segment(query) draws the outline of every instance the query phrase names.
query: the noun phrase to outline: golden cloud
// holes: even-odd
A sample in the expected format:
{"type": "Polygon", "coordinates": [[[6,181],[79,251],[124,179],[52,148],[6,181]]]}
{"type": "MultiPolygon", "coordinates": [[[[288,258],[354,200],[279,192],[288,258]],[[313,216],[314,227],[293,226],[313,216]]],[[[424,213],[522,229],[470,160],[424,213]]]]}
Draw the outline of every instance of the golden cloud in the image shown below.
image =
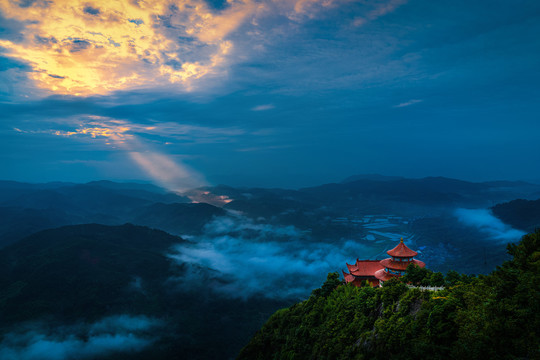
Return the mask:
{"type": "Polygon", "coordinates": [[[23,41],[0,40],[0,47],[5,48],[5,55],[21,60],[29,64],[32,70],[29,75],[38,88],[60,94],[87,96],[95,94],[106,94],[116,90],[150,87],[172,84],[183,90],[190,90],[196,80],[206,76],[225,72],[234,45],[230,35],[251,19],[252,26],[257,26],[257,17],[273,13],[280,13],[294,19],[304,16],[312,17],[321,8],[332,6],[336,0],[227,0],[227,6],[219,11],[210,8],[204,0],[34,0],[0,0],[0,10],[4,17],[23,22],[23,41]]]}
{"type": "Polygon", "coordinates": [[[226,39],[227,35],[237,27],[258,8],[250,0],[234,3],[220,15],[215,15],[202,0],[188,0],[178,3],[163,0],[149,1],[136,1],[100,0],[96,1],[76,0],[37,1],[26,7],[14,1],[0,0],[0,10],[5,16],[25,23],[24,41],[19,43],[7,40],[0,40],[0,45],[7,50],[7,55],[28,62],[33,70],[30,75],[38,87],[62,94],[78,95],[105,94],[115,90],[178,82],[188,89],[191,81],[216,72],[225,64],[227,55],[232,48],[232,42],[226,39]],[[192,53],[195,48],[200,51],[189,59],[185,54],[192,53]],[[184,45],[178,41],[179,36],[188,39],[184,45]]]}
{"type": "Polygon", "coordinates": [[[124,139],[124,133],[131,129],[128,127],[117,126],[115,127],[85,127],[78,129],[75,131],[54,131],[54,135],[61,136],[85,135],[89,135],[93,138],[102,137],[110,137],[116,140],[124,139]]]}
{"type": "Polygon", "coordinates": [[[232,127],[207,127],[183,124],[172,122],[160,122],[152,125],[136,123],[129,121],[94,115],[85,115],[67,119],[65,118],[55,122],[71,128],[68,130],[56,130],[56,129],[37,131],[22,130],[14,127],[13,131],[28,133],[34,132],[51,134],[56,136],[100,139],[108,141],[112,140],[116,143],[123,141],[131,141],[143,134],[149,135],[161,138],[163,142],[173,139],[183,141],[187,140],[202,143],[213,143],[226,141],[230,141],[231,137],[245,135],[246,131],[240,128],[232,127]]]}

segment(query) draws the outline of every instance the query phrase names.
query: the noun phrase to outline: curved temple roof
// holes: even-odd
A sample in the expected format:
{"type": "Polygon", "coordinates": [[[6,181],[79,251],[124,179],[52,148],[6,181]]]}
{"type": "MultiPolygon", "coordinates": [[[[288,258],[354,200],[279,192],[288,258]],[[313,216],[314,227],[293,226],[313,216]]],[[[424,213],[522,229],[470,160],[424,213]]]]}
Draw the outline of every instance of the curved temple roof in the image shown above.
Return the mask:
{"type": "Polygon", "coordinates": [[[392,259],[388,258],[387,259],[381,260],[380,263],[383,267],[395,270],[403,271],[407,269],[408,265],[412,263],[422,268],[425,267],[425,263],[421,261],[415,259],[411,261],[403,262],[393,261],[392,259]]]}
{"type": "Polygon", "coordinates": [[[344,279],[347,283],[352,282],[356,279],[355,278],[353,275],[346,273],[342,270],[342,271],[344,278],[344,279]]]}
{"type": "Polygon", "coordinates": [[[386,252],[393,257],[382,260],[356,260],[355,265],[346,264],[349,273],[343,272],[345,282],[360,286],[367,280],[371,286],[377,286],[381,283],[396,277],[400,277],[402,272],[406,271],[407,266],[412,263],[422,268],[425,267],[425,263],[421,261],[412,258],[419,253],[412,250],[405,245],[402,238],[399,244],[394,248],[386,252]],[[393,271],[399,272],[395,274],[385,271],[386,268],[393,271]],[[405,259],[405,261],[396,261],[395,258],[405,259]]]}
{"type": "Polygon", "coordinates": [[[374,276],[379,280],[384,282],[390,280],[390,279],[398,277],[398,275],[393,275],[386,272],[384,271],[386,270],[382,269],[375,272],[374,276]]]}
{"type": "Polygon", "coordinates": [[[418,253],[412,250],[406,246],[403,242],[403,238],[401,238],[401,240],[399,244],[394,248],[388,251],[387,254],[393,257],[413,257],[417,255],[418,253]]]}
{"type": "Polygon", "coordinates": [[[361,261],[357,259],[356,264],[352,265],[345,263],[351,275],[360,276],[373,276],[374,272],[384,267],[379,262],[379,260],[367,260],[361,261]]]}

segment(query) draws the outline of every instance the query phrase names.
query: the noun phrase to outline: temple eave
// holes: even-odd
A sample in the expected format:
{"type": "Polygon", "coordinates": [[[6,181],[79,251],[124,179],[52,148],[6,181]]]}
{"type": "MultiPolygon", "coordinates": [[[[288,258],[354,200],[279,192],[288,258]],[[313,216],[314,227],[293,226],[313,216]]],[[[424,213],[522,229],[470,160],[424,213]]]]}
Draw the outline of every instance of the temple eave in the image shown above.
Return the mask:
{"type": "Polygon", "coordinates": [[[380,269],[382,270],[379,270],[374,274],[377,279],[384,282],[390,280],[390,279],[400,277],[397,275],[390,274],[385,271],[385,269],[380,269]]]}
{"type": "Polygon", "coordinates": [[[386,253],[393,257],[382,260],[361,260],[357,259],[355,265],[346,264],[349,273],[343,271],[343,275],[346,283],[351,283],[356,286],[361,286],[365,285],[366,281],[372,286],[379,286],[384,282],[394,278],[398,278],[406,274],[406,269],[411,263],[421,268],[425,268],[425,263],[419,260],[413,259],[417,252],[412,250],[405,245],[402,239],[399,245],[386,253]]]}
{"type": "Polygon", "coordinates": [[[386,268],[398,271],[405,271],[410,264],[414,264],[422,268],[425,267],[425,263],[421,261],[414,259],[412,261],[408,261],[402,262],[396,261],[390,258],[388,258],[380,261],[381,265],[386,268]]]}

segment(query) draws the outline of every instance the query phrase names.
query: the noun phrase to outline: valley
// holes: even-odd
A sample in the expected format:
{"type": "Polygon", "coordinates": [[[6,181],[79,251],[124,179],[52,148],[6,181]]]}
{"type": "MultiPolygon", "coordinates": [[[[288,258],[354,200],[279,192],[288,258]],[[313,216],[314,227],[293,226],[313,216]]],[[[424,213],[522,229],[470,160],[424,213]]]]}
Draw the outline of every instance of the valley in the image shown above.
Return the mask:
{"type": "MultiPolygon", "coordinates": [[[[524,183],[469,183],[445,178],[365,180],[356,178],[348,182],[298,190],[253,188],[207,187],[178,194],[147,184],[100,182],[84,184],[32,184],[0,182],[0,212],[3,216],[0,231],[0,311],[4,320],[0,332],[0,354],[9,350],[16,354],[31,345],[32,339],[14,341],[26,328],[61,347],[73,341],[83,354],[93,327],[103,321],[114,322],[123,316],[142,323],[131,347],[113,346],[98,354],[100,359],[117,358],[118,354],[127,354],[129,358],[171,358],[176,353],[190,354],[190,359],[232,358],[274,311],[308,297],[324,280],[329,272],[339,271],[358,259],[381,259],[402,237],[406,244],[418,250],[418,257],[432,270],[445,272],[452,270],[469,274],[488,274],[507,258],[506,243],[517,241],[528,227],[540,224],[540,219],[528,219],[527,228],[514,228],[496,216],[504,206],[493,204],[518,198],[534,200],[540,195],[540,185],[524,183]],[[65,328],[78,328],[74,339],[61,334],[65,328]]],[[[130,328],[115,325],[111,331],[120,340],[130,328]]]]}

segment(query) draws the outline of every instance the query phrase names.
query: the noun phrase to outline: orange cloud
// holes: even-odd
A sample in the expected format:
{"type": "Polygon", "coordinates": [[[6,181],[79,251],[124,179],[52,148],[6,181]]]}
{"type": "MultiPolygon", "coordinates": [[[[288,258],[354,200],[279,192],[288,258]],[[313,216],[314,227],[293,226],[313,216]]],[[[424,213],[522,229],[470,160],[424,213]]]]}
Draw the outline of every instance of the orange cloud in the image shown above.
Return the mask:
{"type": "Polygon", "coordinates": [[[199,79],[209,75],[226,73],[234,46],[232,34],[246,24],[257,26],[257,18],[271,14],[284,15],[296,21],[303,17],[313,17],[322,9],[347,0],[229,0],[225,9],[218,11],[209,8],[204,0],[38,0],[31,2],[19,0],[0,0],[0,11],[4,17],[21,21],[25,25],[22,41],[0,40],[0,47],[5,48],[5,55],[27,62],[33,70],[28,75],[38,88],[55,93],[82,96],[97,94],[103,95],[118,90],[171,85],[180,90],[192,90],[199,79]]]}
{"type": "Polygon", "coordinates": [[[57,120],[58,124],[66,125],[71,127],[78,126],[74,129],[66,130],[61,130],[31,131],[14,128],[14,131],[21,132],[30,133],[34,132],[51,134],[65,137],[89,135],[93,138],[109,138],[116,141],[133,139],[139,135],[146,134],[160,137],[163,141],[173,139],[185,141],[187,140],[200,143],[217,142],[230,141],[231,137],[235,137],[245,134],[245,130],[234,127],[209,127],[181,124],[173,122],[161,122],[151,125],[143,124],[101,116],[91,115],[84,115],[72,118],[57,120]]]}
{"type": "Polygon", "coordinates": [[[325,9],[335,6],[339,3],[346,3],[352,0],[282,0],[272,0],[274,4],[275,4],[286,14],[288,18],[295,21],[299,21],[303,18],[314,18],[325,9]]]}
{"type": "Polygon", "coordinates": [[[375,4],[375,8],[369,12],[363,17],[358,17],[353,21],[353,25],[358,27],[363,25],[370,21],[376,20],[378,18],[394,11],[399,7],[407,3],[408,0],[388,0],[390,1],[383,2],[379,4],[375,4]]]}
{"type": "Polygon", "coordinates": [[[225,38],[258,8],[251,1],[234,3],[221,15],[215,16],[202,0],[186,0],[176,4],[163,0],[149,1],[87,0],[60,0],[50,1],[38,0],[26,8],[13,1],[0,0],[0,10],[4,16],[26,23],[23,43],[0,39],[0,46],[6,49],[7,55],[27,62],[34,69],[29,75],[39,88],[62,94],[79,95],[104,94],[116,90],[174,83],[182,85],[182,89],[189,89],[192,81],[221,70],[232,47],[232,42],[225,38]],[[179,43],[177,39],[182,36],[191,39],[184,44],[179,43]],[[194,48],[204,49],[192,56],[194,48]]]}
{"type": "Polygon", "coordinates": [[[118,127],[85,127],[78,129],[75,131],[54,131],[54,135],[61,136],[85,135],[89,135],[93,138],[102,137],[110,137],[116,140],[120,140],[125,137],[124,133],[131,129],[128,127],[116,126],[118,127]]]}

